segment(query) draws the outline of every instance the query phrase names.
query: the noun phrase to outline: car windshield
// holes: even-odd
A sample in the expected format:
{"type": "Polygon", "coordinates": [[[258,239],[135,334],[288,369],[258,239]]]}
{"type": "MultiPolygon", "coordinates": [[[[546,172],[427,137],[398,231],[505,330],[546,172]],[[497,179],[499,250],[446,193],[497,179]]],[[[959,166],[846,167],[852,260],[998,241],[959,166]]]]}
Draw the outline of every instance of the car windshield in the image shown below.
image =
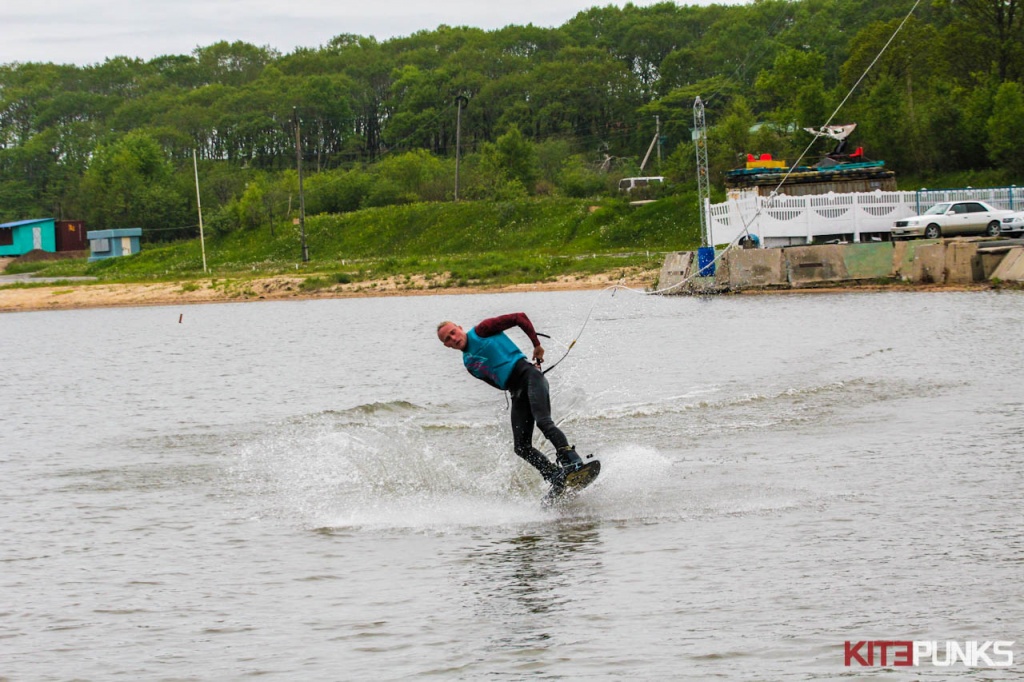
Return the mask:
{"type": "Polygon", "coordinates": [[[951,205],[950,203],[941,203],[932,207],[926,211],[924,215],[939,215],[944,214],[950,209],[951,205]]]}

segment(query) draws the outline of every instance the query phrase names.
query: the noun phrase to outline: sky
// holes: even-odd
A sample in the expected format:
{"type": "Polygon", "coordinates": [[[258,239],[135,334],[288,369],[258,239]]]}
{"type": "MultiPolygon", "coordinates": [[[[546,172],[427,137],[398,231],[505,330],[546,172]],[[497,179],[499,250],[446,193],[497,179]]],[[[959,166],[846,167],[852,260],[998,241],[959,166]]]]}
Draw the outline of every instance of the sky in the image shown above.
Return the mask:
{"type": "MultiPolygon", "coordinates": [[[[3,0],[0,10],[0,64],[15,62],[49,62],[82,65],[101,63],[110,57],[123,56],[146,60],[165,55],[183,55],[220,41],[241,41],[276,49],[285,55],[298,47],[317,48],[339,34],[372,36],[382,41],[443,25],[478,27],[489,31],[512,24],[558,27],[581,11],[596,6],[626,4],[604,0],[364,0],[126,0],[3,0]]],[[[749,0],[687,0],[684,5],[743,4],[749,0]]],[[[639,6],[654,4],[658,0],[633,0],[639,6]]]]}

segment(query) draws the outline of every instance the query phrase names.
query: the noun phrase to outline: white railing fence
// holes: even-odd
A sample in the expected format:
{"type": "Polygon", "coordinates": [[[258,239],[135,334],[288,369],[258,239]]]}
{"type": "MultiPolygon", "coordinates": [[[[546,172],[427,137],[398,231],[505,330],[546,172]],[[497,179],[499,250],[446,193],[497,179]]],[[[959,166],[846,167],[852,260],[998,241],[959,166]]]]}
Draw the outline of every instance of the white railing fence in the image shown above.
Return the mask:
{"type": "Polygon", "coordinates": [[[1024,190],[1015,187],[972,189],[974,188],[885,192],[880,190],[862,193],[832,193],[821,195],[762,197],[753,190],[741,191],[724,203],[708,205],[707,213],[713,243],[718,245],[732,242],[745,233],[757,235],[764,247],[810,243],[817,237],[840,238],[860,242],[863,235],[879,236],[890,233],[894,221],[921,213],[940,201],[972,199],[985,201],[997,208],[1024,210],[1024,190]]]}

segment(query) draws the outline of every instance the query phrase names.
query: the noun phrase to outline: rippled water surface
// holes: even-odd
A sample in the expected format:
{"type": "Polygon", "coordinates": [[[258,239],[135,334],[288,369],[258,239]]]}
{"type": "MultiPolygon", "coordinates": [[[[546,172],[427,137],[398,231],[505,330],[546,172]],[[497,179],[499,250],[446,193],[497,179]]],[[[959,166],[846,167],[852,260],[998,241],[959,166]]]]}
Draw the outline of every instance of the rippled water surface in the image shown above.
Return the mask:
{"type": "Polygon", "coordinates": [[[910,678],[905,670],[844,668],[845,640],[1016,640],[1014,669],[918,668],[912,678],[1011,679],[1020,675],[1024,652],[1024,295],[1017,293],[888,293],[695,299],[581,292],[370,299],[0,314],[3,381],[0,385],[0,679],[383,679],[759,679],[910,678]],[[471,377],[433,334],[438,320],[452,318],[470,326],[484,317],[523,309],[549,335],[548,358],[554,361],[587,322],[573,353],[551,374],[555,415],[574,444],[602,459],[602,476],[585,495],[559,508],[543,508],[541,478],[513,455],[504,395],[471,377]]]}

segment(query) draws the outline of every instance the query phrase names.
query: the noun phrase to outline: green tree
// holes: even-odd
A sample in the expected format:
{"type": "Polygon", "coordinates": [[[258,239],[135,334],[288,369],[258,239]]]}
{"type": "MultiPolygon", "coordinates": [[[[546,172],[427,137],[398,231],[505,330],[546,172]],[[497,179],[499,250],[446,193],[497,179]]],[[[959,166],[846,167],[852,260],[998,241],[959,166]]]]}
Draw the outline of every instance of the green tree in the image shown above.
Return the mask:
{"type": "MultiPolygon", "coordinates": [[[[388,187],[399,196],[402,204],[419,201],[444,201],[453,188],[454,178],[454,168],[450,169],[439,159],[423,149],[384,158],[374,169],[374,184],[388,187]]],[[[375,196],[371,186],[370,197],[375,196]]]]}
{"type": "Polygon", "coordinates": [[[243,229],[253,230],[265,225],[272,229],[271,212],[268,205],[268,189],[265,177],[261,174],[247,184],[244,191],[237,201],[236,208],[239,226],[243,229]]]}
{"type": "Polygon", "coordinates": [[[194,222],[187,215],[188,200],[177,192],[171,167],[159,145],[150,137],[142,133],[129,133],[117,142],[97,148],[91,165],[83,177],[81,192],[89,201],[84,201],[86,220],[96,229],[130,227],[142,227],[147,238],[161,240],[192,233],[186,225],[194,222]]]}
{"type": "Polygon", "coordinates": [[[483,169],[499,183],[514,182],[529,192],[535,186],[537,177],[536,153],[533,144],[526,140],[518,128],[513,126],[493,144],[485,144],[481,151],[483,169]]]}
{"type": "Polygon", "coordinates": [[[948,0],[956,19],[949,27],[951,42],[958,39],[958,53],[970,57],[976,55],[980,64],[990,65],[999,82],[1018,79],[1024,76],[1024,0],[948,0]]]}
{"type": "Polygon", "coordinates": [[[348,94],[353,88],[352,80],[344,74],[329,74],[289,80],[296,81],[292,86],[302,120],[303,145],[307,158],[312,155],[316,170],[333,167],[345,161],[345,152],[350,141],[355,137],[353,132],[354,116],[349,101],[348,94]]]}
{"type": "Polygon", "coordinates": [[[876,150],[875,154],[884,157],[888,165],[898,172],[919,171],[919,167],[913,162],[913,150],[910,138],[910,127],[906,125],[906,102],[896,80],[890,76],[886,75],[876,81],[865,94],[858,116],[858,134],[864,141],[864,146],[876,150]]]}
{"type": "Polygon", "coordinates": [[[371,189],[373,182],[372,175],[360,168],[345,170],[335,170],[314,174],[304,181],[306,208],[308,214],[349,212],[358,210],[363,204],[371,189]]]}
{"type": "Polygon", "coordinates": [[[194,52],[199,70],[205,83],[218,83],[231,86],[238,86],[256,80],[266,66],[274,61],[280,54],[270,47],[259,47],[240,41],[231,43],[221,41],[212,45],[198,48],[194,52]]]}
{"type": "Polygon", "coordinates": [[[563,194],[572,197],[583,198],[595,196],[607,190],[610,182],[608,174],[595,169],[582,155],[575,155],[564,160],[556,180],[563,194]]]}
{"type": "Polygon", "coordinates": [[[995,95],[993,113],[988,119],[986,127],[988,137],[986,147],[990,160],[995,164],[1008,170],[1018,177],[1024,173],[1024,153],[1022,153],[1020,133],[1021,123],[1024,119],[1024,87],[1018,82],[1007,82],[1000,85],[995,95]]]}
{"type": "Polygon", "coordinates": [[[751,131],[756,122],[755,116],[746,99],[738,96],[729,104],[718,124],[714,120],[714,112],[705,112],[708,126],[708,153],[710,170],[712,179],[720,177],[722,173],[742,165],[746,154],[761,151],[752,149],[753,139],[751,131]]]}
{"type": "Polygon", "coordinates": [[[798,98],[803,92],[813,90],[824,91],[822,77],[826,58],[822,54],[793,49],[788,49],[777,56],[771,69],[760,72],[755,81],[755,88],[764,108],[783,112],[780,120],[792,120],[796,113],[798,98]]]}

